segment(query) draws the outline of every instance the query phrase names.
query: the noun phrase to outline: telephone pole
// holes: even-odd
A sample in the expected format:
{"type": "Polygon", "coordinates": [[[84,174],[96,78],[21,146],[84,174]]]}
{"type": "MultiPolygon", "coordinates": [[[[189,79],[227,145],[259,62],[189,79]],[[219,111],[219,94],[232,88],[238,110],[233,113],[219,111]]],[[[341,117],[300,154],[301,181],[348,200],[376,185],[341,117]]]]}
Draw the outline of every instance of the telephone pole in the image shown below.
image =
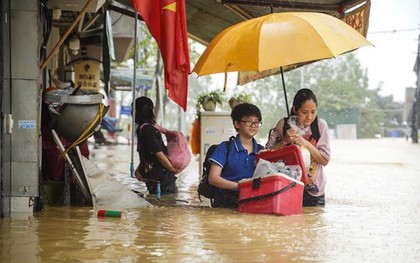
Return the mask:
{"type": "Polygon", "coordinates": [[[420,73],[420,34],[419,36],[418,43],[418,47],[416,63],[415,62],[414,70],[417,76],[415,95],[415,96],[414,102],[412,107],[411,126],[411,134],[412,142],[414,143],[418,143],[418,130],[420,126],[420,73]]]}

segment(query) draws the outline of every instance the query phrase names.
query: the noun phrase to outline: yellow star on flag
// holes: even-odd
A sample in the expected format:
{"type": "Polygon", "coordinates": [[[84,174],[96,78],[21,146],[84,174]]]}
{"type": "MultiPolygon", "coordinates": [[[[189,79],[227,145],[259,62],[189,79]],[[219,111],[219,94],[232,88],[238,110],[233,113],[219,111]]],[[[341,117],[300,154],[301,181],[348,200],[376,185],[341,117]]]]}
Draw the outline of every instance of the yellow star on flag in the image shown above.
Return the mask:
{"type": "Polygon", "coordinates": [[[166,9],[170,11],[176,12],[176,2],[174,2],[170,4],[163,7],[162,9],[166,9]]]}

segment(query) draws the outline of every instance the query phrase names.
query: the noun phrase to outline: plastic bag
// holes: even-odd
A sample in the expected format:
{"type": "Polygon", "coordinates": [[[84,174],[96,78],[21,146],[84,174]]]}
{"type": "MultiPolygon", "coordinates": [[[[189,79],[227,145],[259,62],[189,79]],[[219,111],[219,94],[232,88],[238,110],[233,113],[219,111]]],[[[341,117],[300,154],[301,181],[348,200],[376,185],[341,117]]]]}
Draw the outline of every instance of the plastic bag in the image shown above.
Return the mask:
{"type": "Polygon", "coordinates": [[[299,181],[301,178],[302,174],[302,170],[300,166],[298,165],[285,165],[285,163],[281,161],[277,162],[271,162],[264,159],[260,159],[257,164],[256,168],[254,172],[253,177],[260,177],[272,174],[280,173],[286,175],[295,179],[299,181]]]}
{"type": "MultiPolygon", "coordinates": [[[[288,121],[287,121],[291,128],[293,128],[300,136],[304,136],[308,134],[309,130],[309,127],[306,129],[302,127],[301,126],[299,122],[298,117],[294,115],[289,117],[288,121]]],[[[304,162],[305,167],[307,171],[309,171],[310,163],[310,154],[309,150],[302,146],[300,146],[302,155],[304,162]]]]}
{"type": "Polygon", "coordinates": [[[293,115],[288,118],[287,122],[293,130],[294,129],[299,135],[303,136],[307,133],[301,125],[299,121],[297,116],[295,115],[293,115]]]}
{"type": "Polygon", "coordinates": [[[300,146],[301,153],[302,155],[302,159],[303,159],[306,170],[307,171],[309,171],[310,167],[310,153],[308,149],[306,147],[300,146]]]}

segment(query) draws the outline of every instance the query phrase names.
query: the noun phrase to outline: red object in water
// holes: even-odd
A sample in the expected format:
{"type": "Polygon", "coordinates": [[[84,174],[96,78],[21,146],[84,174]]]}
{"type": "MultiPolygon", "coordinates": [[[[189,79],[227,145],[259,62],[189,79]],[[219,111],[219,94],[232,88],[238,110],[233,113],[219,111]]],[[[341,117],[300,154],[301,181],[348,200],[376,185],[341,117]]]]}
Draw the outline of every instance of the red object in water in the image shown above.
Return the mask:
{"type": "Polygon", "coordinates": [[[266,177],[247,179],[239,183],[239,204],[238,206],[239,212],[245,213],[264,214],[287,215],[302,214],[303,189],[304,189],[303,183],[292,178],[281,174],[274,174],[266,177]]]}
{"type": "Polygon", "coordinates": [[[120,217],[124,215],[124,212],[112,210],[98,210],[97,215],[99,217],[120,217]]]}
{"type": "Polygon", "coordinates": [[[106,213],[106,210],[98,210],[97,215],[99,217],[104,217],[106,213]]]}

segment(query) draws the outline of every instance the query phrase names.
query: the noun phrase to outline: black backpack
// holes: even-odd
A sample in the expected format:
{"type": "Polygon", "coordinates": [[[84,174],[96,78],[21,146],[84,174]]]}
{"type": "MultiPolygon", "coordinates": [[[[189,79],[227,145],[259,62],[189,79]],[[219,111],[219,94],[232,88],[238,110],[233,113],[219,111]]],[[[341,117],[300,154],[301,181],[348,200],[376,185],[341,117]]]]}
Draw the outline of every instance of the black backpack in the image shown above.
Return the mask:
{"type": "MultiPolygon", "coordinates": [[[[218,144],[212,144],[207,151],[205,158],[203,162],[203,167],[201,179],[197,189],[200,202],[201,200],[201,196],[211,199],[215,198],[214,197],[216,187],[210,184],[208,180],[211,163],[209,160],[210,157],[218,146],[220,145],[218,144]]],[[[232,136],[229,140],[225,142],[227,149],[227,156],[229,155],[230,145],[231,141],[236,137],[232,136]]]]}
{"type": "MultiPolygon", "coordinates": [[[[219,144],[215,144],[210,146],[207,152],[203,163],[203,167],[202,176],[197,190],[198,192],[199,199],[201,202],[201,196],[208,198],[212,201],[213,198],[214,200],[215,191],[216,187],[210,184],[208,180],[211,163],[209,160],[210,157],[219,144]]],[[[229,156],[230,147],[231,141],[235,139],[236,138],[232,135],[229,139],[229,141],[225,141],[225,144],[227,148],[227,156],[229,156]]],[[[261,144],[257,144],[257,152],[265,148],[261,144]]],[[[226,164],[228,160],[227,158],[226,162],[226,164]]]]}

